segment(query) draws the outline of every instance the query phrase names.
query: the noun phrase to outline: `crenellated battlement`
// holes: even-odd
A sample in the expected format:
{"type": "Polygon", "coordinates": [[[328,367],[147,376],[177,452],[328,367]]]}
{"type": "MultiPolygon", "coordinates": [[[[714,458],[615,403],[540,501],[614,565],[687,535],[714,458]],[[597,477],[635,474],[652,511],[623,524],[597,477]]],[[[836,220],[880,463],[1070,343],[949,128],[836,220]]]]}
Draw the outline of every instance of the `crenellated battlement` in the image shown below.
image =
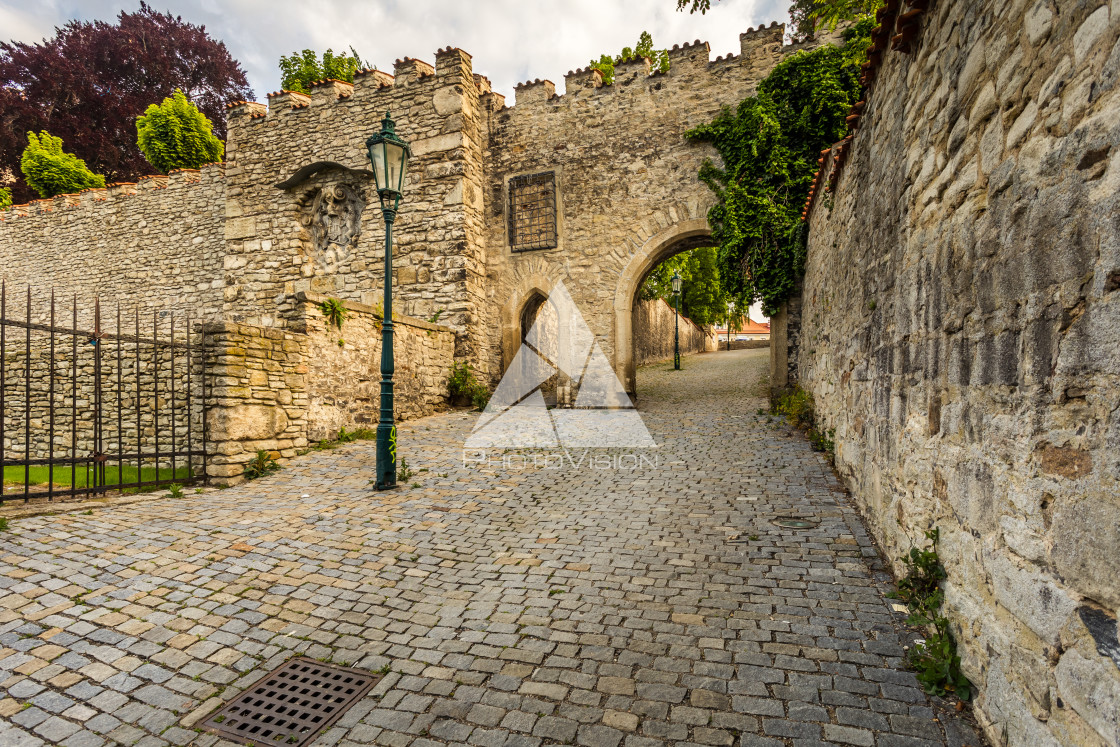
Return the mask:
{"type": "Polygon", "coordinates": [[[669,72],[651,71],[649,59],[641,58],[615,64],[615,83],[604,86],[600,72],[588,67],[569,71],[564,77],[564,94],[558,94],[554,83],[548,78],[537,78],[514,85],[515,103],[508,105],[505,96],[493,90],[488,78],[473,72],[471,55],[455,46],[436,50],[434,64],[417,58],[407,57],[395,60],[392,74],[376,69],[367,69],[356,72],[353,83],[327,79],[313,82],[310,95],[282,90],[268,94],[268,106],[255,102],[235,101],[226,106],[232,124],[239,117],[257,121],[272,113],[288,113],[344,101],[362,100],[379,93],[396,93],[427,81],[436,84],[447,78],[455,78],[477,89],[483,108],[488,111],[514,110],[519,106],[563,106],[569,101],[591,95],[617,95],[645,79],[659,84],[658,90],[668,95],[680,90],[673,83],[694,86],[707,74],[712,84],[717,84],[737,65],[749,74],[772,67],[779,58],[805,45],[788,46],[783,43],[786,25],[776,22],[749,28],[739,35],[741,52],[710,58],[710,44],[698,39],[668,48],[669,72]]]}

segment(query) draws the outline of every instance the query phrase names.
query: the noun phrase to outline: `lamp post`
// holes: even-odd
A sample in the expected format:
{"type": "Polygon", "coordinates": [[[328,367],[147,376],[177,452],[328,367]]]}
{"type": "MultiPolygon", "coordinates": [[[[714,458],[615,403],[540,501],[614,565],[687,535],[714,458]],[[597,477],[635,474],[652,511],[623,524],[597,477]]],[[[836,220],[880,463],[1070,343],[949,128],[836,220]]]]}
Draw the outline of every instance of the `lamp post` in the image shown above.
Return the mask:
{"type": "Polygon", "coordinates": [[[394,372],[392,294],[392,228],[402,194],[407,162],[411,154],[409,144],[396,135],[393,121],[387,111],[382,123],[382,131],[367,138],[366,145],[373,170],[385,224],[384,298],[383,308],[380,401],[380,415],[377,432],[375,488],[379,490],[396,488],[396,431],[394,422],[393,379],[394,372]]]}
{"type": "Polygon", "coordinates": [[[731,349],[731,342],[730,338],[731,330],[731,319],[734,307],[734,302],[729,301],[728,304],[727,340],[727,350],[730,351],[731,349]]]}
{"type": "Polygon", "coordinates": [[[681,287],[681,278],[679,272],[675,270],[671,280],[675,303],[674,309],[675,313],[674,347],[675,351],[674,358],[674,369],[679,370],[680,366],[679,327],[679,307],[681,287]]]}

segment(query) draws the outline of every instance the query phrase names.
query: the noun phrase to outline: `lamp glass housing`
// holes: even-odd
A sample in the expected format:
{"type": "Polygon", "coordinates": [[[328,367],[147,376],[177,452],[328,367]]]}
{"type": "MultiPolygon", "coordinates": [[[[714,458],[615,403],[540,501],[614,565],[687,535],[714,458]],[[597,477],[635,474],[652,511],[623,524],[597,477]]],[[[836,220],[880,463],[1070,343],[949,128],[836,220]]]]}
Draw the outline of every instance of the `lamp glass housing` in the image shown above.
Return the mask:
{"type": "Polygon", "coordinates": [[[681,278],[678,272],[674,272],[671,282],[673,294],[679,294],[681,290],[681,278]]]}
{"type": "Polygon", "coordinates": [[[383,207],[395,209],[401,197],[410,151],[410,146],[396,135],[394,122],[387,111],[382,123],[382,128],[380,132],[370,137],[366,142],[377,188],[383,207]]]}

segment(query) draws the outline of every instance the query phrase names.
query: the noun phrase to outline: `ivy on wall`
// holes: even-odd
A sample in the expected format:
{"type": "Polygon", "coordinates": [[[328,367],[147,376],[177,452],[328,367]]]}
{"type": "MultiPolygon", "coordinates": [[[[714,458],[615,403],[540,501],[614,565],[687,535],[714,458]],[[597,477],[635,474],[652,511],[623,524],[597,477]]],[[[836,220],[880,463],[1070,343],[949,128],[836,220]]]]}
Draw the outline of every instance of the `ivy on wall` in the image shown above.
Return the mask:
{"type": "Polygon", "coordinates": [[[699,176],[715,193],[719,201],[707,214],[717,244],[721,278],[726,295],[762,300],[764,314],[773,315],[794,288],[804,268],[807,234],[799,218],[822,150],[847,135],[846,118],[860,93],[860,65],[865,61],[875,20],[868,15],[843,33],[843,46],[828,45],[798,52],[778,64],[758,86],[758,94],[743,100],[735,110],[726,109],[712,122],[685,133],[688,139],[713,143],[722,161],[722,167],[706,160],[699,176]]]}

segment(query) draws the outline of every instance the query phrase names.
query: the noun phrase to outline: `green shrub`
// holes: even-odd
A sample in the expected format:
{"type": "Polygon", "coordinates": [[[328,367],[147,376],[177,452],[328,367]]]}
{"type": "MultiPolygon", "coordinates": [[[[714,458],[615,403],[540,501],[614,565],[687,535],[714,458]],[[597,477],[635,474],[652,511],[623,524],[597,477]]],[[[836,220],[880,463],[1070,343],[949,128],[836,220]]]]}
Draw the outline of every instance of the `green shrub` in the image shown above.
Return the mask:
{"type": "Polygon", "coordinates": [[[281,467],[267,450],[259,450],[256,455],[250,462],[246,464],[243,475],[247,480],[251,480],[268,475],[280,469],[281,467]]]}
{"type": "Polygon", "coordinates": [[[814,422],[814,404],[812,395],[805,391],[800,386],[795,386],[779,395],[773,404],[772,411],[774,415],[783,416],[794,426],[800,428],[811,427],[814,422]]]}
{"type": "Polygon", "coordinates": [[[488,403],[491,395],[490,390],[483,383],[476,382],[470,393],[472,405],[478,410],[484,410],[488,403]]]}
{"type": "Polygon", "coordinates": [[[62,150],[63,144],[61,138],[55,137],[44,130],[38,136],[32,132],[27,133],[29,143],[21,155],[21,170],[28,184],[44,199],[61,194],[75,193],[87,188],[103,188],[106,184],[103,176],[93,173],[81,159],[62,150]]]}
{"type": "Polygon", "coordinates": [[[451,396],[469,396],[471,386],[475,381],[472,368],[466,361],[461,360],[453,363],[448,383],[451,396]]]}
{"type": "Polygon", "coordinates": [[[310,93],[311,84],[320,79],[331,79],[352,82],[356,73],[370,65],[362,60],[352,46],[349,53],[335,54],[332,49],[328,49],[319,57],[314,50],[306,49],[288,56],[283,54],[278,62],[282,75],[281,86],[285,90],[310,93]]]}
{"type": "Polygon", "coordinates": [[[463,397],[469,400],[476,409],[481,410],[485,408],[491,395],[489,388],[475,377],[472,367],[465,361],[458,361],[453,364],[449,380],[449,390],[452,398],[463,397]]]}
{"type": "Polygon", "coordinates": [[[13,202],[10,189],[6,188],[0,188],[0,211],[8,209],[12,206],[13,202]]]}
{"type": "Polygon", "coordinates": [[[164,99],[160,104],[151,104],[136,121],[139,148],[147,160],[161,173],[183,168],[196,169],[205,164],[220,161],[225,150],[221,140],[212,134],[212,122],[177,88],[173,95],[164,99]]]}
{"type": "Polygon", "coordinates": [[[960,668],[961,661],[949,628],[949,620],[939,613],[945,597],[940,583],[947,578],[947,572],[940,560],[937,548],[939,541],[939,527],[923,533],[931,543],[922,548],[913,547],[903,561],[907,568],[907,575],[897,583],[897,590],[887,595],[905,602],[909,611],[908,624],[925,628],[927,632],[925,640],[915,645],[908,653],[908,662],[916,672],[916,677],[928,694],[942,697],[953,693],[962,701],[969,701],[971,684],[960,668]]]}

